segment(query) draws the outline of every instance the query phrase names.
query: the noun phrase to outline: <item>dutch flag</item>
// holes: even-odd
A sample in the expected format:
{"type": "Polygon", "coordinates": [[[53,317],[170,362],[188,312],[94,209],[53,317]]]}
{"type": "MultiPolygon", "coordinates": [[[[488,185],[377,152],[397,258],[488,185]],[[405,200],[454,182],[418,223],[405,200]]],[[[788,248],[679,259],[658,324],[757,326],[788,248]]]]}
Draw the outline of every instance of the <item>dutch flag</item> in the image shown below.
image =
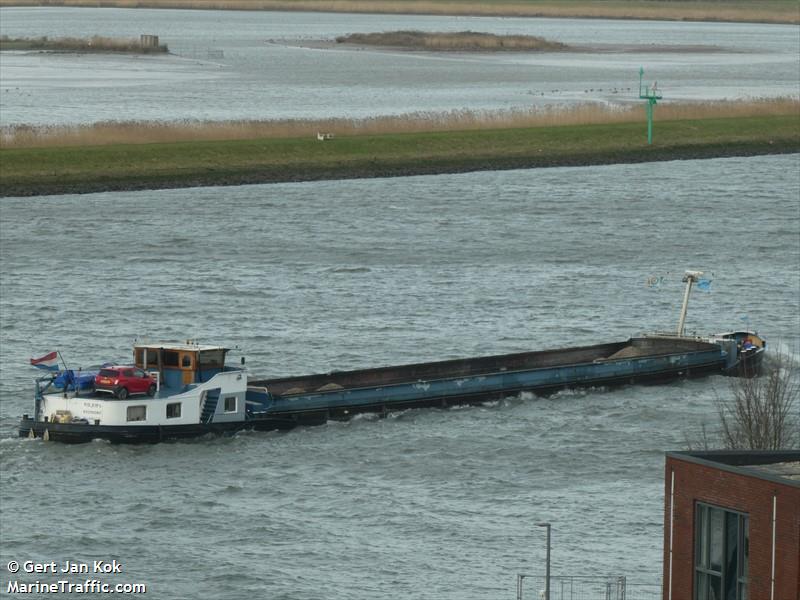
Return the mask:
{"type": "Polygon", "coordinates": [[[30,364],[38,368],[53,371],[58,371],[58,351],[53,351],[39,358],[30,358],[30,364]]]}

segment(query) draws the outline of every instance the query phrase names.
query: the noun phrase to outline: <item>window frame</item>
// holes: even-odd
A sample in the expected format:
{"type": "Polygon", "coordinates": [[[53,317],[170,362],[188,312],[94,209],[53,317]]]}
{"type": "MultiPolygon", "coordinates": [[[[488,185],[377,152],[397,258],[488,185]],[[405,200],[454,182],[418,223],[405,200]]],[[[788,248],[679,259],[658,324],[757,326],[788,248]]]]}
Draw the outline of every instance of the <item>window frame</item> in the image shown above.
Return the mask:
{"type": "Polygon", "coordinates": [[[237,396],[225,396],[223,402],[223,411],[226,413],[233,413],[237,412],[238,400],[237,396]],[[229,399],[233,401],[233,408],[231,409],[228,408],[228,403],[229,399]]]}
{"type": "Polygon", "coordinates": [[[126,422],[141,422],[147,420],[147,405],[132,405],[126,407],[126,422]],[[131,409],[142,409],[142,418],[131,418],[131,409]]]}
{"type": "Polygon", "coordinates": [[[181,418],[182,414],[182,402],[174,402],[172,403],[167,403],[165,411],[166,417],[168,419],[172,419],[181,418]],[[177,414],[170,415],[170,407],[177,407],[177,414]]]}
{"type": "Polygon", "coordinates": [[[712,579],[719,582],[719,600],[728,600],[730,592],[729,588],[733,586],[733,599],[744,600],[748,599],[749,583],[749,514],[744,512],[715,505],[706,502],[696,501],[695,506],[693,575],[693,599],[698,600],[713,600],[708,594],[712,579]],[[728,533],[729,519],[736,519],[736,573],[732,581],[727,572],[728,562],[730,552],[728,533]],[[719,571],[715,570],[712,561],[713,546],[714,542],[712,527],[714,513],[719,513],[722,523],[719,542],[721,545],[719,549],[720,559],[719,571]]]}

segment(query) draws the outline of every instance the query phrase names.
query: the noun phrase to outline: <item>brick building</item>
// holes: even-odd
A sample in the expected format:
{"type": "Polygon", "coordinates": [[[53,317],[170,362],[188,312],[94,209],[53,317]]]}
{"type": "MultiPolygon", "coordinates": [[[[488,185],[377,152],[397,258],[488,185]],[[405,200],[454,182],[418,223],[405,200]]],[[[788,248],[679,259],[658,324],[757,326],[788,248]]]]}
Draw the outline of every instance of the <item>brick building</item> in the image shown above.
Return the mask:
{"type": "Polygon", "coordinates": [[[800,600],[800,451],[705,451],[701,452],[670,452],[666,454],[663,600],[800,600]]]}

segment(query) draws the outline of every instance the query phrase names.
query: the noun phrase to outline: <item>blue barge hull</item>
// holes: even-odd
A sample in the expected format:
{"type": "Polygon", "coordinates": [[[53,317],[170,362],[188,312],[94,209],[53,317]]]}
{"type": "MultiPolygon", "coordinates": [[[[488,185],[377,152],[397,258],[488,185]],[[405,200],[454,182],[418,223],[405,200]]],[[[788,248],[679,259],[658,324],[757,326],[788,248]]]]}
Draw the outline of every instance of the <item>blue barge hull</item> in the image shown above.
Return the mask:
{"type": "Polygon", "coordinates": [[[346,419],[357,413],[372,412],[384,414],[388,411],[427,406],[448,406],[481,402],[526,392],[547,393],[562,389],[604,385],[656,382],[682,377],[728,372],[736,363],[736,344],[712,343],[690,338],[664,338],[652,337],[601,345],[416,364],[295,377],[249,381],[248,400],[252,422],[262,419],[279,419],[282,423],[314,424],[333,419],[346,419]]]}

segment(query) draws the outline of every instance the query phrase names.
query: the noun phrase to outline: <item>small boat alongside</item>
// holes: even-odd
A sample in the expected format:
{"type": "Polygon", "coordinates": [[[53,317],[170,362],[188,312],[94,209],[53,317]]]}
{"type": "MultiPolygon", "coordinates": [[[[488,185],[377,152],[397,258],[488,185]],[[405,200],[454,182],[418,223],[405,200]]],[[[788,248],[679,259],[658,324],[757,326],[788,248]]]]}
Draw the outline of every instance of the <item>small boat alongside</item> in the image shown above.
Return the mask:
{"type": "Polygon", "coordinates": [[[544,394],[567,388],[661,382],[678,378],[717,374],[753,376],[757,372],[766,344],[754,331],[738,331],[703,337],[683,335],[689,291],[698,274],[688,271],[686,293],[677,332],[652,334],[605,344],[317,374],[266,379],[249,376],[244,364],[227,365],[228,348],[189,342],[178,344],[134,344],[132,365],[105,365],[94,377],[95,385],[90,385],[85,374],[52,373],[37,380],[33,415],[23,415],[18,435],[65,442],[84,442],[99,438],[117,442],[155,442],[249,429],[272,430],[348,419],[359,413],[370,412],[384,415],[391,411],[422,407],[444,407],[481,402],[531,392],[544,394]]]}

